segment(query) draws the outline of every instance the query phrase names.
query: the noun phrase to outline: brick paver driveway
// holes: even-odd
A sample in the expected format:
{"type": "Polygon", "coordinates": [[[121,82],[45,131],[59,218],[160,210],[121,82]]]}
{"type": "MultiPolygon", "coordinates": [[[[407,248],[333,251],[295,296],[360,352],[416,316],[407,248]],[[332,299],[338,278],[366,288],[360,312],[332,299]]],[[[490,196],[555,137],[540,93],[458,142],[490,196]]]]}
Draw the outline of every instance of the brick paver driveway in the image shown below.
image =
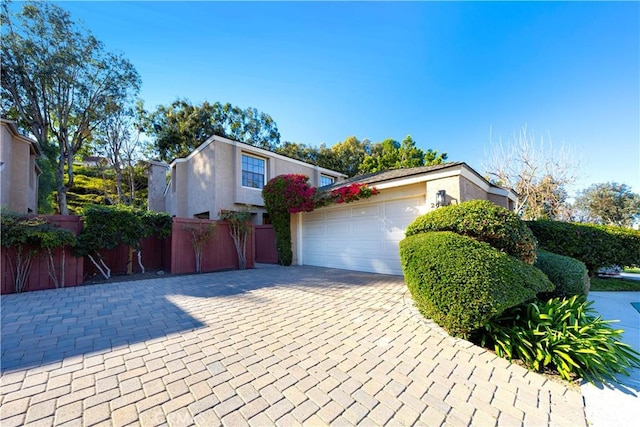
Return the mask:
{"type": "Polygon", "coordinates": [[[497,358],[492,353],[450,337],[415,313],[401,277],[307,267],[269,268],[62,289],[2,297],[2,427],[32,423],[40,425],[220,425],[423,425],[586,425],[580,392],[497,358]]]}

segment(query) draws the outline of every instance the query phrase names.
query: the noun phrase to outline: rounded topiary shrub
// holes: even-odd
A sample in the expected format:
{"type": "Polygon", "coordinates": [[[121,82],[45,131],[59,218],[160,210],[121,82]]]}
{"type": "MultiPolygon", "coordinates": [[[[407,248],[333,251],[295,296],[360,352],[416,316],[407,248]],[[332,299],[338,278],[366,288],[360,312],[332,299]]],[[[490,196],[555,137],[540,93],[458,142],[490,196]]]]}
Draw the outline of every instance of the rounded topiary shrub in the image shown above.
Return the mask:
{"type": "Polygon", "coordinates": [[[538,251],[536,263],[534,265],[545,273],[547,276],[556,287],[554,291],[540,295],[541,298],[546,299],[557,297],[570,297],[576,295],[587,295],[590,287],[590,281],[586,265],[579,260],[569,257],[560,255],[545,251],[538,251]]]}
{"type": "Polygon", "coordinates": [[[417,218],[405,231],[406,236],[435,231],[449,231],[468,236],[487,243],[492,246],[529,264],[533,264],[536,256],[537,243],[533,234],[526,225],[515,213],[485,200],[474,200],[455,205],[442,207],[417,218]]]}
{"type": "Polygon", "coordinates": [[[480,328],[489,320],[507,309],[534,298],[539,292],[551,292],[555,287],[540,270],[475,239],[450,232],[431,232],[409,236],[400,242],[400,253],[404,277],[415,303],[423,315],[433,320],[447,330],[452,335],[466,338],[472,332],[480,328]]]}

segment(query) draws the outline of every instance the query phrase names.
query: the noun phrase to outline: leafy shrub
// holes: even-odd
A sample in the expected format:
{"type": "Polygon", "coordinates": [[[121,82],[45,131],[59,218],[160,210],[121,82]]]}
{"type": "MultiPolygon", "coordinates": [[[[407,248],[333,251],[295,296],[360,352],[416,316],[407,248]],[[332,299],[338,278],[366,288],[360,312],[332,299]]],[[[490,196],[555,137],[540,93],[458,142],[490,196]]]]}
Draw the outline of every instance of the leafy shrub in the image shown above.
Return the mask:
{"type": "Polygon", "coordinates": [[[575,295],[570,298],[557,298],[542,302],[530,302],[510,309],[491,321],[483,328],[479,343],[493,345],[498,355],[509,359],[519,359],[534,371],[540,372],[546,369],[556,370],[562,378],[569,380],[576,376],[590,380],[615,380],[615,373],[623,373],[629,375],[627,368],[640,366],[640,355],[628,345],[618,340],[624,330],[615,330],[608,325],[613,321],[603,321],[591,307],[592,302],[586,302],[584,296],[575,295]]]}
{"type": "Polygon", "coordinates": [[[83,228],[78,238],[78,242],[75,248],[75,256],[87,256],[106,279],[110,278],[110,270],[100,255],[101,250],[114,248],[120,244],[131,246],[138,254],[138,262],[143,272],[145,271],[142,264],[140,248],[140,239],[154,235],[163,238],[168,236],[171,232],[172,220],[168,214],[136,209],[130,206],[118,205],[109,206],[91,205],[83,208],[83,228]]]}
{"type": "MultiPolygon", "coordinates": [[[[48,273],[57,288],[64,285],[64,277],[58,278],[55,267],[53,251],[58,248],[75,245],[76,237],[74,233],[49,222],[42,217],[3,212],[0,216],[1,244],[8,248],[13,248],[15,252],[15,266],[10,255],[6,258],[14,283],[15,293],[23,292],[27,286],[33,260],[36,256],[43,255],[47,256],[47,263],[48,273]]],[[[64,264],[64,251],[61,252],[63,259],[62,264],[64,264]]]]}
{"type": "Polygon", "coordinates": [[[545,220],[527,222],[537,239],[541,248],[551,252],[575,258],[585,263],[591,276],[595,274],[599,268],[616,264],[631,267],[640,266],[640,231],[612,226],[602,226],[598,225],[569,223],[545,220]]]}
{"type": "Polygon", "coordinates": [[[474,200],[455,205],[442,207],[417,218],[413,223],[408,226],[405,232],[407,236],[433,231],[449,231],[468,236],[487,243],[496,248],[520,259],[529,264],[533,264],[536,256],[536,241],[532,233],[516,214],[485,200],[474,200]]]}
{"type": "Polygon", "coordinates": [[[587,295],[589,291],[590,281],[585,264],[580,261],[573,258],[552,253],[540,250],[537,254],[537,259],[534,265],[545,273],[556,288],[553,292],[542,294],[541,298],[546,299],[556,297],[570,297],[574,295],[587,295]]]}
{"type": "Polygon", "coordinates": [[[515,306],[533,298],[539,293],[554,290],[553,283],[538,269],[470,237],[458,235],[452,232],[431,232],[409,236],[400,242],[400,253],[405,280],[418,309],[427,317],[432,319],[453,335],[465,337],[508,308],[515,306]]]}

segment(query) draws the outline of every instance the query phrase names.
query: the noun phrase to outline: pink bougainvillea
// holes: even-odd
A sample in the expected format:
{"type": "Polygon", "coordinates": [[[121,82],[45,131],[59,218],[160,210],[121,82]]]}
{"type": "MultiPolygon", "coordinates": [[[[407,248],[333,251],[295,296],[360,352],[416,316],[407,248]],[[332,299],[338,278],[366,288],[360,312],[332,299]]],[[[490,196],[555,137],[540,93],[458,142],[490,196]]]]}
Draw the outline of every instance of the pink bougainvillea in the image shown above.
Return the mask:
{"type": "Polygon", "coordinates": [[[279,176],[271,180],[263,190],[263,197],[270,207],[274,210],[285,211],[289,213],[308,212],[313,210],[316,191],[314,187],[309,186],[307,176],[300,174],[289,174],[279,176]]]}
{"type": "Polygon", "coordinates": [[[365,184],[355,183],[344,187],[341,187],[331,191],[331,195],[330,198],[332,203],[348,203],[359,200],[364,198],[368,198],[379,193],[379,191],[374,187],[369,188],[365,184]]]}

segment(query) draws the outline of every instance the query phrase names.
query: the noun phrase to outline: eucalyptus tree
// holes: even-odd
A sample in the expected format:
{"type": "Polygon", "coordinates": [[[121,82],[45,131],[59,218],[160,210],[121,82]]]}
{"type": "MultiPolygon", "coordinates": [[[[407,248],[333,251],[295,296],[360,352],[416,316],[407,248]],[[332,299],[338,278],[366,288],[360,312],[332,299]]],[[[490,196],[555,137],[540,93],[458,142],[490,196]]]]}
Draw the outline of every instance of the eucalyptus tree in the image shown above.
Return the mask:
{"type": "Polygon", "coordinates": [[[372,145],[370,153],[365,156],[359,167],[359,173],[369,173],[378,172],[391,169],[399,169],[423,166],[428,165],[443,164],[447,159],[447,153],[439,153],[435,150],[429,149],[426,153],[421,149],[416,146],[416,143],[409,134],[401,143],[392,139],[387,139],[372,145]]]}
{"type": "Polygon", "coordinates": [[[51,153],[50,162],[55,165],[58,210],[62,214],[68,214],[67,191],[74,185],[73,157],[92,138],[96,128],[140,90],[140,78],[132,64],[121,55],[106,51],[102,43],[93,36],[90,31],[76,24],[67,11],[50,2],[28,2],[15,12],[8,2],[2,2],[2,67],[1,72],[3,104],[3,115],[14,117],[27,127],[43,147],[45,152],[51,153]]]}
{"type": "Polygon", "coordinates": [[[612,225],[631,228],[636,221],[640,220],[640,195],[633,192],[629,185],[613,182],[602,183],[594,184],[580,192],[575,202],[574,206],[580,220],[599,224],[612,225]]]}
{"type": "Polygon", "coordinates": [[[145,122],[145,132],[154,138],[154,147],[157,154],[162,160],[169,161],[180,157],[184,157],[213,135],[217,135],[243,142],[261,148],[273,151],[280,145],[280,134],[274,120],[267,114],[250,107],[245,109],[227,103],[223,104],[219,102],[194,104],[187,100],[179,99],[167,106],[159,105],[155,110],[147,114],[145,122]]]}

